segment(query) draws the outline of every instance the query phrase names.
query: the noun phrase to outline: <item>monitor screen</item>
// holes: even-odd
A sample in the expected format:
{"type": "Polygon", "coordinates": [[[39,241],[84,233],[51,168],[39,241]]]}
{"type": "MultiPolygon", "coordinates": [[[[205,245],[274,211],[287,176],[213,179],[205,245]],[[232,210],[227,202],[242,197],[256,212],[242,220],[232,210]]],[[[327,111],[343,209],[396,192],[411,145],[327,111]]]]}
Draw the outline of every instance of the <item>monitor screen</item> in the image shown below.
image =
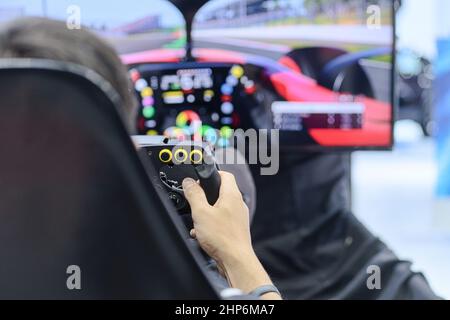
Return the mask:
{"type": "Polygon", "coordinates": [[[0,6],[0,27],[17,18],[27,16],[43,16],[64,21],[69,29],[88,29],[111,44],[128,67],[139,102],[136,130],[139,134],[196,137],[216,142],[225,147],[233,129],[270,129],[279,131],[280,146],[297,150],[341,148],[354,149],[390,148],[392,144],[393,113],[394,20],[394,0],[358,0],[348,1],[290,0],[278,1],[256,0],[213,0],[206,3],[195,15],[192,31],[193,60],[186,59],[185,52],[187,38],[185,20],[179,10],[167,0],[132,0],[110,7],[107,1],[65,0],[30,1],[24,0],[4,0],[0,6]]]}

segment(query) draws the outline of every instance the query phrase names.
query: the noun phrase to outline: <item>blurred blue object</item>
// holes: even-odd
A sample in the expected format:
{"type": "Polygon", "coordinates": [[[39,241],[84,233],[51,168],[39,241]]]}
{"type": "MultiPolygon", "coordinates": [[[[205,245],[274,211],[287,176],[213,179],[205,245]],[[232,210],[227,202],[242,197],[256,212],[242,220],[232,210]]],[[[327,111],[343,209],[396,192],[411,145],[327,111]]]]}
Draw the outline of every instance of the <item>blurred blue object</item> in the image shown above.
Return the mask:
{"type": "Polygon", "coordinates": [[[437,191],[439,197],[450,197],[450,38],[438,40],[438,56],[435,69],[436,73],[435,91],[436,105],[436,112],[435,117],[437,125],[436,139],[437,141],[437,152],[439,169],[437,191]]]}

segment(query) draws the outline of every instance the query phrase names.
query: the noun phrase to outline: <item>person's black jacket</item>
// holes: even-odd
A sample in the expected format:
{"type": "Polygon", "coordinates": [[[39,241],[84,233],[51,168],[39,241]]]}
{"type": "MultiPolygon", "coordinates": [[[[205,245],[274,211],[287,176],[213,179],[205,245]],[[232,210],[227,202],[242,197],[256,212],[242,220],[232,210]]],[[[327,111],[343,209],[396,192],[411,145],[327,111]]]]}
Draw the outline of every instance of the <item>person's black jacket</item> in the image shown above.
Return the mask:
{"type": "Polygon", "coordinates": [[[387,246],[364,227],[351,212],[350,171],[350,156],[346,154],[330,154],[288,158],[281,156],[280,172],[274,176],[260,176],[258,168],[254,168],[254,176],[257,187],[257,208],[252,227],[252,233],[256,252],[271,277],[282,293],[284,298],[291,299],[438,299],[422,274],[413,272],[410,262],[400,260],[387,246]],[[367,285],[369,265],[380,267],[381,290],[370,290],[367,285]]]}

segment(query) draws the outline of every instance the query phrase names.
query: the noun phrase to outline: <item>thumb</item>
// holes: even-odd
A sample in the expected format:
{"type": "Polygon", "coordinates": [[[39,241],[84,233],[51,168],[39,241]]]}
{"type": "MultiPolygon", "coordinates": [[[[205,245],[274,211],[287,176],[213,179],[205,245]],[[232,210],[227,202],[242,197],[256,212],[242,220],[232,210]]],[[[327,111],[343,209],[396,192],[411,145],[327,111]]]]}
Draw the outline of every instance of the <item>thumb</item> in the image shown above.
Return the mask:
{"type": "Polygon", "coordinates": [[[195,212],[199,211],[204,208],[206,208],[210,206],[208,202],[205,194],[203,190],[199,184],[194,180],[190,178],[184,179],[182,184],[184,193],[186,199],[189,203],[191,207],[193,216],[195,212]]]}

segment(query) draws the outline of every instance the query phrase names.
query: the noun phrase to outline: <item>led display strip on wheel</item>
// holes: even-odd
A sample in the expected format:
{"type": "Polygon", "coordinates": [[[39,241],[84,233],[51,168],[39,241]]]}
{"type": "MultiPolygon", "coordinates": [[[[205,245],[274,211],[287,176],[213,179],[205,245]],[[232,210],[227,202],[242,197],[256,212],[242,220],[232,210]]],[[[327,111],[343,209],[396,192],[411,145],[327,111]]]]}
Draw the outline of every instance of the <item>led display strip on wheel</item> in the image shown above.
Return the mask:
{"type": "Polygon", "coordinates": [[[161,134],[181,140],[195,138],[200,138],[220,146],[226,146],[231,135],[232,129],[239,128],[241,120],[235,106],[236,99],[240,94],[253,95],[256,91],[254,82],[246,77],[244,69],[241,65],[217,64],[213,65],[203,64],[188,65],[184,64],[182,68],[177,65],[161,66],[157,67],[147,66],[148,70],[140,71],[138,67],[130,70],[130,76],[134,84],[135,89],[141,102],[138,119],[138,134],[154,135],[161,134]]]}

